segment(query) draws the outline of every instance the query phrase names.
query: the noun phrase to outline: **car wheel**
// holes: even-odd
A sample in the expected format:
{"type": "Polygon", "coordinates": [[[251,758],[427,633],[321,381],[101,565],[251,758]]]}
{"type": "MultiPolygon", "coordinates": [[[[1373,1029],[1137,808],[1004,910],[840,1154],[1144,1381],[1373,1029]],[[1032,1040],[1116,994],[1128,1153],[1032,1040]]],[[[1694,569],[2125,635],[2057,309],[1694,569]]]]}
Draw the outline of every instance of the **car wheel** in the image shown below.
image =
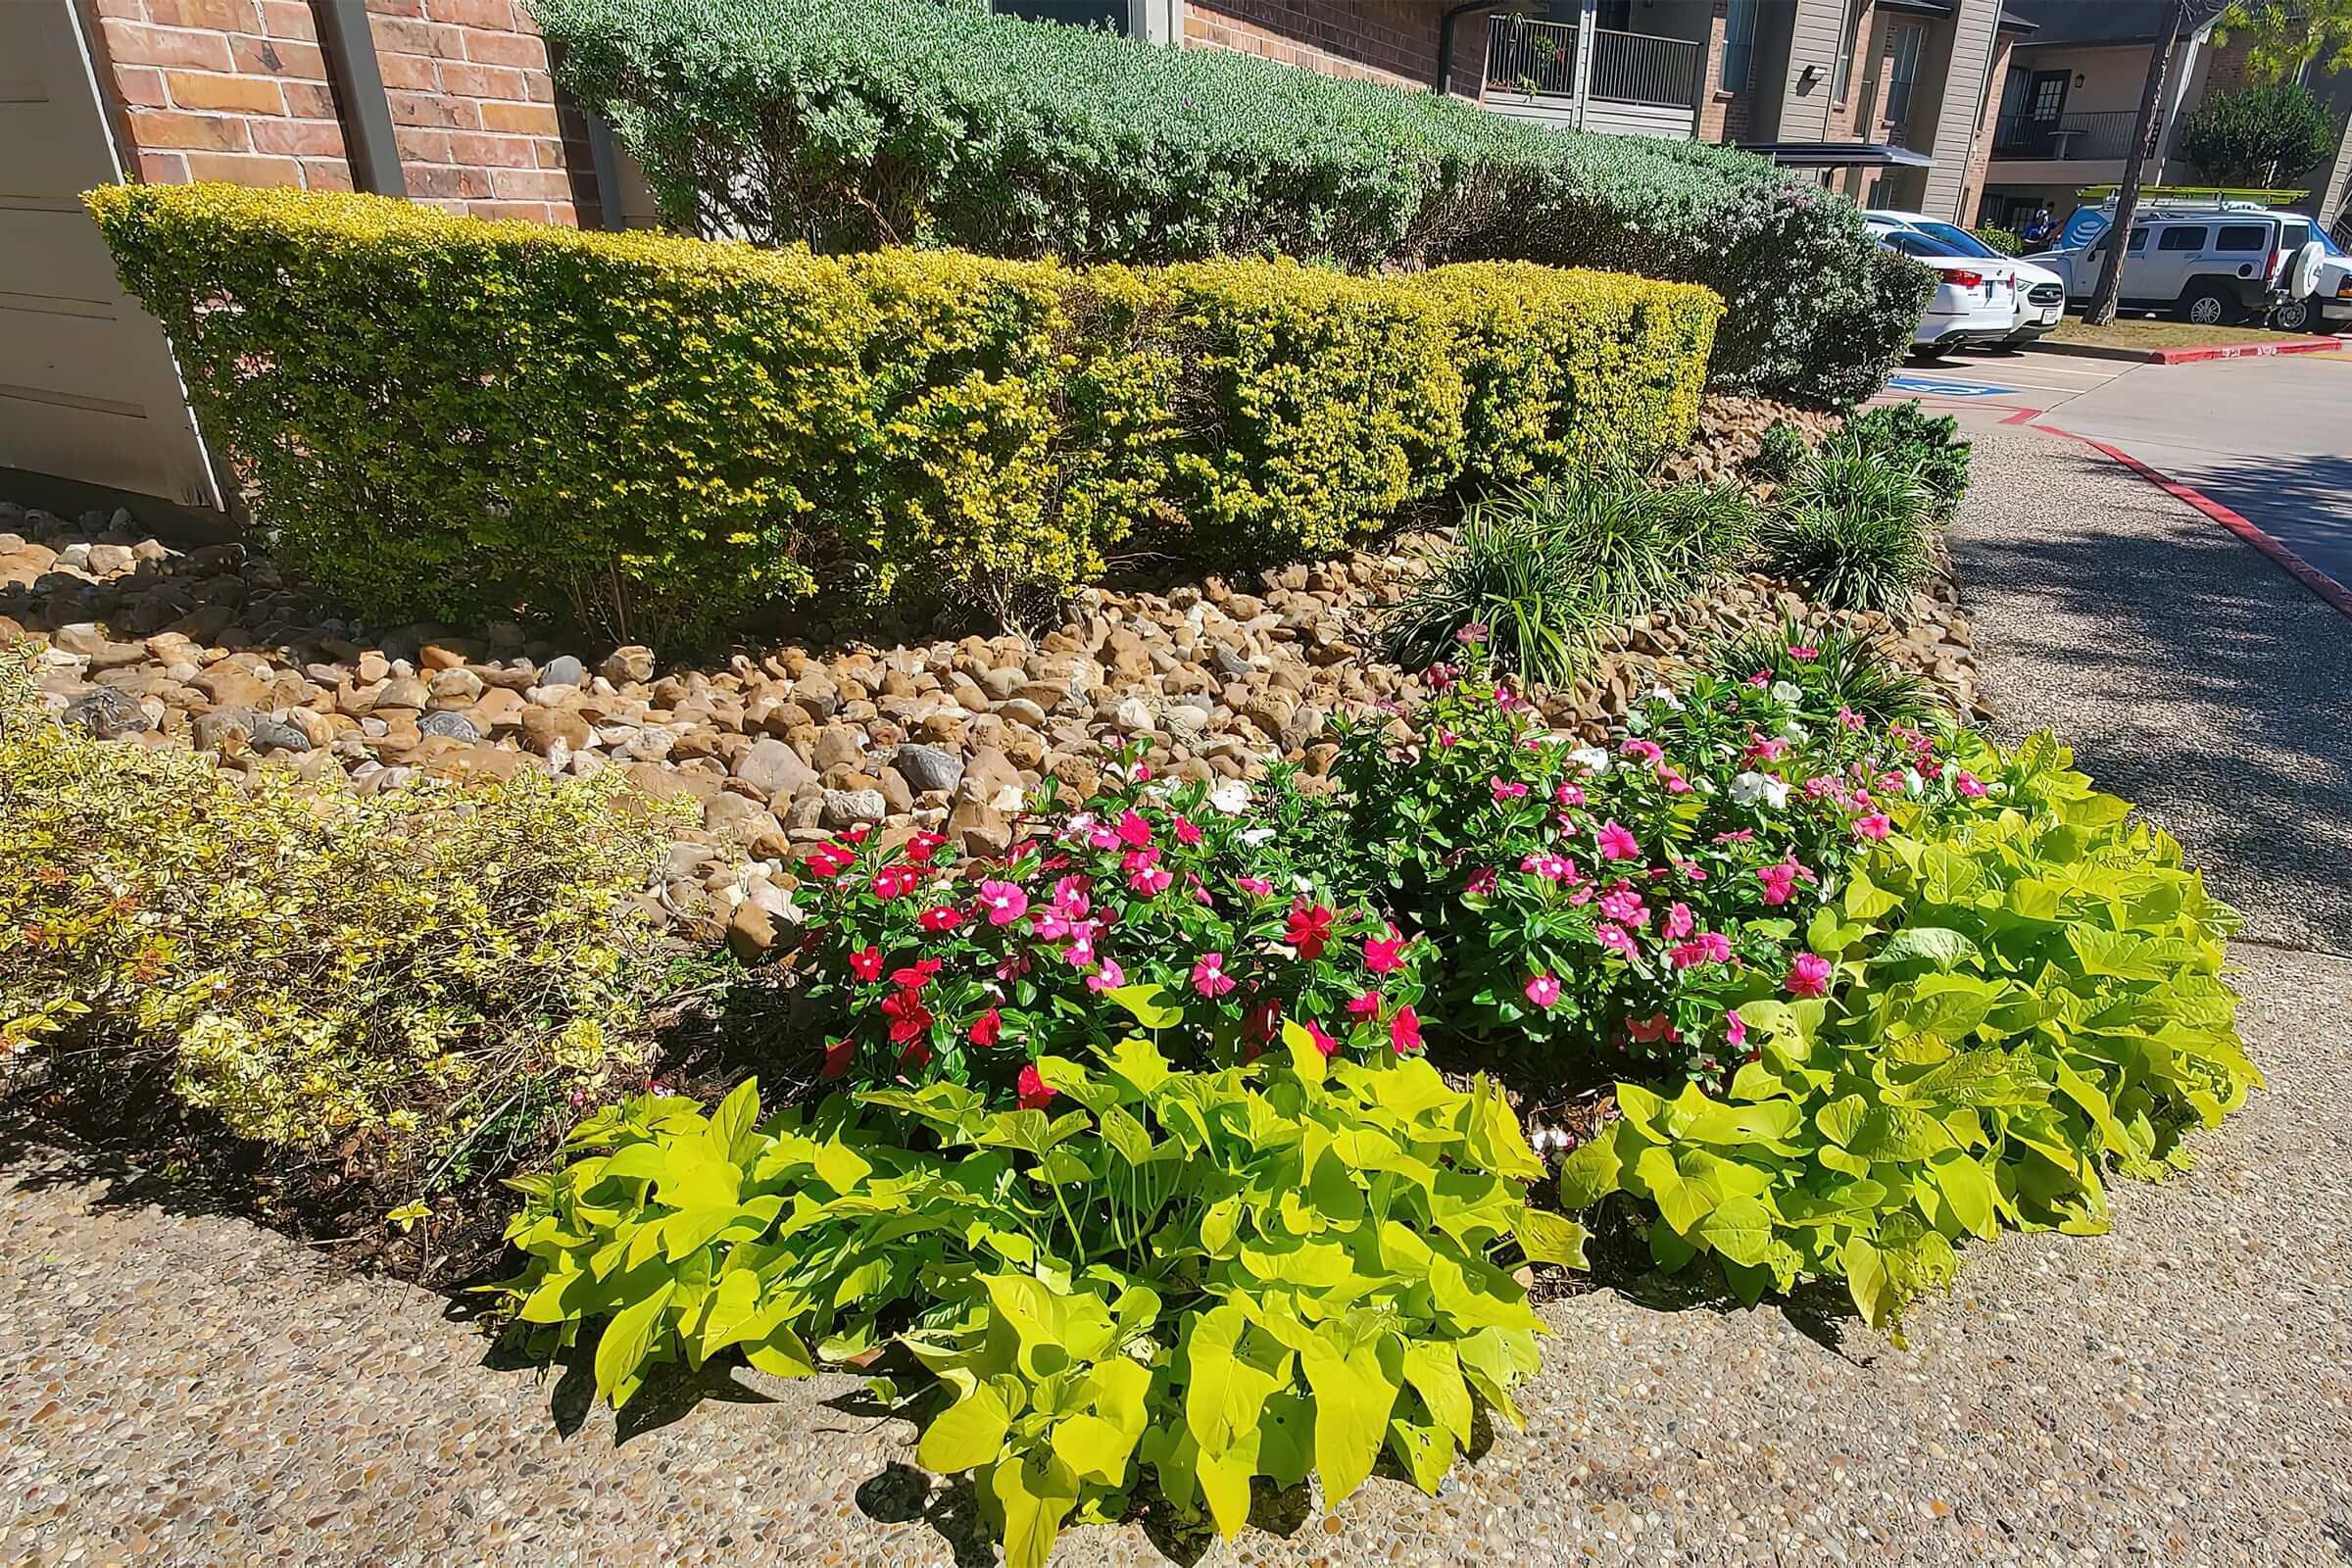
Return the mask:
{"type": "Polygon", "coordinates": [[[2218,283],[2206,282],[2195,285],[2183,295],[2178,309],[2181,320],[2200,325],[2227,325],[2236,323],[2242,317],[2242,309],[2233,292],[2218,283]]]}
{"type": "Polygon", "coordinates": [[[2310,298],[2297,298],[2280,305],[2273,314],[2270,324],[2277,330],[2292,333],[2302,333],[2310,328],[2314,312],[2310,298]]]}

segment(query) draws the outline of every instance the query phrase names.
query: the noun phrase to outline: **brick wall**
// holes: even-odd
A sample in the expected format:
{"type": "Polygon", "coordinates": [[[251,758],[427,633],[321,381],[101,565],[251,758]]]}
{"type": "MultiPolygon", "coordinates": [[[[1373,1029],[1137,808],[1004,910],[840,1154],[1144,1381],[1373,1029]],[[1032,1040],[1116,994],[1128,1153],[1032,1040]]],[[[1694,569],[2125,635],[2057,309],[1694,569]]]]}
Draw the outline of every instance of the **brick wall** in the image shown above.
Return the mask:
{"type": "Polygon", "coordinates": [[[593,181],[582,136],[573,126],[574,145],[567,147],[565,118],[558,113],[547,46],[526,12],[511,0],[366,0],[409,195],[417,201],[479,217],[523,219],[568,225],[595,220],[593,181]]]}
{"type": "Polygon", "coordinates": [[[154,184],[219,180],[249,185],[349,190],[351,177],[340,124],[308,0],[96,0],[105,50],[137,152],[139,177],[154,184]]]}
{"type": "MultiPolygon", "coordinates": [[[[1394,85],[1430,86],[1436,73],[1443,6],[1421,0],[1216,0],[1213,5],[1184,0],[1183,42],[1190,47],[1229,49],[1334,75],[1378,80],[1394,85]]],[[[1485,18],[1474,12],[1456,23],[1456,85],[1461,84],[1460,57],[1483,54],[1485,18]]]]}

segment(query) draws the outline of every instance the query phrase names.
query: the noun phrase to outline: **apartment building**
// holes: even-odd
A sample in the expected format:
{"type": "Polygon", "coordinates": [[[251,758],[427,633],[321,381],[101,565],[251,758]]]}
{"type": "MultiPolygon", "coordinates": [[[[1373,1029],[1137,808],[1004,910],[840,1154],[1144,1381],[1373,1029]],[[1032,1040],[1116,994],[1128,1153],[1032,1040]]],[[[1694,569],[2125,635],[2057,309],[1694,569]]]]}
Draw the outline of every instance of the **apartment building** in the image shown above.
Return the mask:
{"type": "MultiPolygon", "coordinates": [[[[2045,204],[2061,221],[2076,206],[2082,189],[2119,183],[2132,144],[2151,55],[2170,0],[2011,0],[2008,8],[2034,25],[2013,51],[2003,82],[1985,185],[1984,220],[2009,225],[2045,204]]],[[[2246,39],[2217,45],[2210,23],[2185,34],[2176,47],[2154,150],[2145,176],[2148,182],[2191,184],[2210,177],[2177,153],[2180,118],[2211,97],[2245,86],[2246,39]]],[[[2303,189],[2288,205],[2326,220],[2342,213],[2352,190],[2352,72],[2312,74],[2306,83],[2332,106],[2340,131],[2333,160],[2291,183],[2303,189]]]]}
{"type": "Polygon", "coordinates": [[[1442,0],[993,0],[999,12],[1105,27],[1172,45],[1239,50],[1320,72],[1452,92],[1506,115],[1590,130],[1698,139],[1751,147],[1858,198],[1972,220],[1989,162],[1997,94],[2014,49],[2034,27],[1998,0],[1518,0],[1494,5],[1442,0]]]}

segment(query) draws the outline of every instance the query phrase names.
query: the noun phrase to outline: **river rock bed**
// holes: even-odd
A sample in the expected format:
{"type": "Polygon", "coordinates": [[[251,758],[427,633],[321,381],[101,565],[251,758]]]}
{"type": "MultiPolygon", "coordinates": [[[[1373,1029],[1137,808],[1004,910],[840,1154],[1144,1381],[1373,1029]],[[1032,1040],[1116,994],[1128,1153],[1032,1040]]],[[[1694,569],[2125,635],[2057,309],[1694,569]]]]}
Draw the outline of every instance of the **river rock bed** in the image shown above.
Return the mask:
{"type": "MultiPolygon", "coordinates": [[[[237,770],[281,765],[367,791],[400,787],[423,773],[505,778],[530,767],[579,774],[618,765],[649,794],[698,801],[701,824],[682,833],[652,896],[683,927],[758,949],[791,906],[789,866],[803,847],[860,824],[934,826],[969,855],[1005,848],[1025,794],[1050,776],[1067,799],[1092,797],[1122,748],[1148,740],[1156,766],[1181,778],[1256,778],[1274,759],[1296,761],[1311,788],[1332,764],[1332,718],[1419,701],[1424,683],[1368,652],[1369,626],[1407,587],[1435,535],[1412,536],[1385,552],[1285,567],[1240,587],[1219,577],[1158,593],[1081,590],[1060,624],[1030,640],[1008,635],[905,645],[736,652],[722,663],[665,668],[647,648],[563,648],[510,623],[473,637],[423,624],[368,633],[322,614],[266,555],[235,543],[180,550],[139,532],[125,513],[69,519],[0,502],[0,639],[41,638],[40,691],[65,719],[106,739],[198,748],[237,770]]],[[[1933,675],[1967,711],[1975,709],[1974,637],[1947,573],[1902,616],[1838,617],[1809,609],[1791,587],[1750,575],[1603,633],[1591,674],[1542,699],[1552,722],[1593,738],[1633,701],[1724,638],[1790,612],[1814,624],[1855,617],[1882,631],[1900,662],[1933,675]]]]}

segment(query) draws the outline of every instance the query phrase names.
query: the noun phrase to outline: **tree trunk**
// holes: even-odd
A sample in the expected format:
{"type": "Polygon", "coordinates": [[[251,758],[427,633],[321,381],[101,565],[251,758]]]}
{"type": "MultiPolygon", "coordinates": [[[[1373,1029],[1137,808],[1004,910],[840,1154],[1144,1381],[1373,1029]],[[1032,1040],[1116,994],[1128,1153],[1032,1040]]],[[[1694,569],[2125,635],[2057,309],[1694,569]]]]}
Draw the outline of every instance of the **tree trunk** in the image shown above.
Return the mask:
{"type": "Polygon", "coordinates": [[[2117,194],[2115,218],[2108,231],[2109,243],[2085,319],[2090,325],[2106,325],[2114,321],[2123,267],[2138,203],[2140,185],[2149,150],[2155,137],[2173,54],[2184,20],[2187,0],[2173,0],[2167,7],[2164,26],[2152,50],[2132,144],[2117,194]]]}

